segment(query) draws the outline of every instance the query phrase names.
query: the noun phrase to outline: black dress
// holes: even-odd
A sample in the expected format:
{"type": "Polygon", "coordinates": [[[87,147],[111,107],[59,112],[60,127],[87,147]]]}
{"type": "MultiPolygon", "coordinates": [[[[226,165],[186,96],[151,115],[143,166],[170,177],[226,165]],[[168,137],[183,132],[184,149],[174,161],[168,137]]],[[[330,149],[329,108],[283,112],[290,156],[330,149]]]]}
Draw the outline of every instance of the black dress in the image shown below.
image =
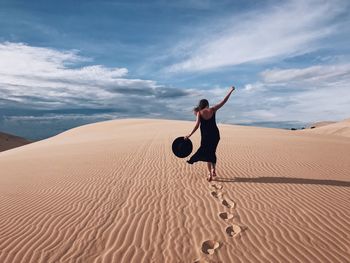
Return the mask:
{"type": "Polygon", "coordinates": [[[201,161],[216,163],[216,150],[220,137],[219,130],[216,124],[215,115],[215,111],[210,119],[206,120],[200,115],[200,123],[201,139],[201,143],[200,147],[192,157],[187,161],[189,164],[193,164],[194,162],[201,161]]]}

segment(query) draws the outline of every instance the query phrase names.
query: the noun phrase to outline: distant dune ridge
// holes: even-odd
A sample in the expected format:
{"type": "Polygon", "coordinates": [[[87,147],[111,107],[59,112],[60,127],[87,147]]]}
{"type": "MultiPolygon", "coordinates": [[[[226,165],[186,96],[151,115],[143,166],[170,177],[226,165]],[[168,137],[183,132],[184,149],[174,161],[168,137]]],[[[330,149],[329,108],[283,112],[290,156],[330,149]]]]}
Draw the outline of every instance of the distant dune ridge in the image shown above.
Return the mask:
{"type": "MultiPolygon", "coordinates": [[[[348,119],[338,122],[329,122],[331,121],[323,122],[319,122],[314,124],[309,127],[312,131],[312,133],[322,134],[333,135],[348,137],[350,137],[350,119],[348,119]]],[[[307,128],[305,131],[310,132],[307,128]]]]}
{"type": "MultiPolygon", "coordinates": [[[[317,133],[315,129],[297,132],[288,130],[228,125],[219,125],[221,138],[217,151],[218,178],[209,184],[206,180],[206,163],[187,164],[184,159],[176,158],[171,151],[171,144],[174,138],[187,134],[194,127],[194,122],[166,120],[138,119],[124,119],[86,125],[65,132],[54,137],[0,153],[0,262],[222,262],[350,262],[350,138],[317,133]]],[[[191,137],[195,151],[200,142],[200,132],[191,137]]]]}
{"type": "Polygon", "coordinates": [[[306,127],[306,128],[311,129],[322,127],[330,124],[337,123],[334,121],[323,121],[319,122],[313,123],[312,124],[306,127]]]}
{"type": "Polygon", "coordinates": [[[4,151],[21,146],[30,143],[30,141],[20,137],[5,133],[0,132],[0,152],[4,151]]]}

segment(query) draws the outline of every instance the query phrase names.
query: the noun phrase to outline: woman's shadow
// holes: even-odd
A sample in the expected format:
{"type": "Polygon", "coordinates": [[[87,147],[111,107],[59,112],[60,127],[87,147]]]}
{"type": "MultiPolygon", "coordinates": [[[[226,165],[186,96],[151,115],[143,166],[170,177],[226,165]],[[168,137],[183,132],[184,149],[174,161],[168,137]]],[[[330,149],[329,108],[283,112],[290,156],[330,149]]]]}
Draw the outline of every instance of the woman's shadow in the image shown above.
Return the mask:
{"type": "Polygon", "coordinates": [[[259,183],[280,184],[301,184],[324,185],[333,186],[350,187],[350,182],[344,181],[335,180],[315,179],[296,178],[284,177],[256,177],[252,178],[242,177],[236,177],[232,178],[216,178],[212,181],[224,182],[241,183],[259,183]]]}

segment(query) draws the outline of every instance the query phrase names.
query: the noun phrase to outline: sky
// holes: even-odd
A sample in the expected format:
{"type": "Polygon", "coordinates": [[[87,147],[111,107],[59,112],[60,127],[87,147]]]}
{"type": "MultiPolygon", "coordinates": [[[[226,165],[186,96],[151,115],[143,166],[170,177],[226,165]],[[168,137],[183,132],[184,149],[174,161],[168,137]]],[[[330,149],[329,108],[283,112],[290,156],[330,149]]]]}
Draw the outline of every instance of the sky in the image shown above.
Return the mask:
{"type": "Polygon", "coordinates": [[[207,98],[212,106],[222,100],[233,84],[236,88],[229,101],[217,114],[217,122],[282,128],[301,127],[317,121],[331,120],[338,121],[350,117],[350,2],[346,0],[297,0],[275,1],[228,0],[128,1],[96,0],[74,1],[52,1],[0,0],[0,131],[14,134],[34,140],[50,137],[70,128],[93,122],[122,118],[152,118],[186,120],[194,120],[193,108],[201,98],[207,98]]]}

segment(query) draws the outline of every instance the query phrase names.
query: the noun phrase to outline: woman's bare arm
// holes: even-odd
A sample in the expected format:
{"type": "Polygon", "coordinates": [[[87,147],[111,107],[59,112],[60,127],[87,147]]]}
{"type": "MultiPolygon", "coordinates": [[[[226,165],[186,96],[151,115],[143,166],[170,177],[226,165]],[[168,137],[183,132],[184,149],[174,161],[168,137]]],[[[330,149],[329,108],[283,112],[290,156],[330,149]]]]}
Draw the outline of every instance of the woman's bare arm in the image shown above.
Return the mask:
{"type": "Polygon", "coordinates": [[[200,124],[200,114],[198,111],[196,117],[196,122],[195,126],[190,134],[186,136],[183,137],[186,139],[188,139],[191,135],[195,133],[195,132],[198,128],[200,124]]]}
{"type": "Polygon", "coordinates": [[[235,88],[233,85],[230,90],[223,100],[219,103],[211,108],[215,109],[213,110],[216,111],[222,107],[228,100],[231,94],[235,89],[235,88]]]}

